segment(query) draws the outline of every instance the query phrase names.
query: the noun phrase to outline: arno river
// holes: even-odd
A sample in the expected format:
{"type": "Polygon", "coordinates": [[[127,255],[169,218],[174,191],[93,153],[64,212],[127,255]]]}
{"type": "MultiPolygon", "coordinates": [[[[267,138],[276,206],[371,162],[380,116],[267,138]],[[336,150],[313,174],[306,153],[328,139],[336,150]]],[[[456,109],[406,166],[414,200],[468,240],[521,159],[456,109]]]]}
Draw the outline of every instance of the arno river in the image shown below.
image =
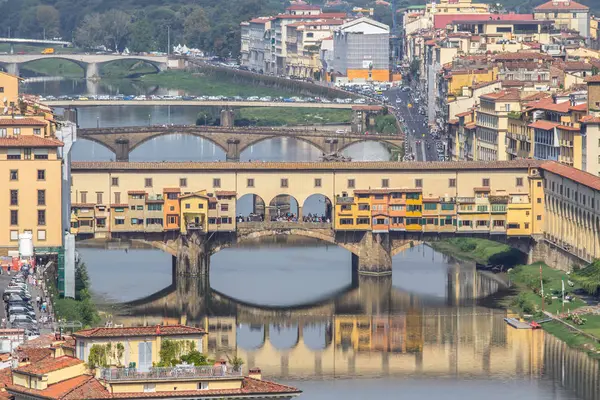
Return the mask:
{"type": "MultiPolygon", "coordinates": [[[[504,324],[505,311],[489,308],[491,295],[502,289],[495,277],[479,273],[470,265],[459,263],[425,246],[418,246],[394,257],[392,278],[376,280],[352,277],[350,253],[338,247],[305,241],[286,245],[266,241],[250,246],[224,249],[212,256],[209,280],[173,279],[171,256],[158,250],[78,249],[88,267],[94,295],[111,312],[116,323],[132,324],[183,323],[205,327],[210,333],[206,349],[211,357],[220,358],[237,355],[249,366],[260,366],[265,376],[303,389],[302,399],[497,399],[600,399],[600,373],[598,364],[541,331],[514,330],[504,324]]],[[[192,108],[136,107],[104,107],[79,110],[80,127],[147,125],[150,117],[152,123],[193,124],[197,116],[192,108]]],[[[224,160],[224,154],[212,144],[197,138],[172,136],[156,139],[135,150],[130,157],[135,161],[188,160],[224,160]]],[[[242,154],[242,159],[301,161],[318,159],[320,154],[309,145],[291,140],[270,140],[262,143],[242,154]]],[[[86,83],[64,81],[59,83],[26,85],[29,92],[57,95],[86,93],[86,83]]],[[[74,148],[75,160],[109,160],[114,156],[101,146],[80,140],[74,148]]],[[[347,150],[354,159],[383,160],[388,158],[387,150],[378,144],[357,144],[347,150]]],[[[115,89],[95,88],[98,94],[115,89]]]]}

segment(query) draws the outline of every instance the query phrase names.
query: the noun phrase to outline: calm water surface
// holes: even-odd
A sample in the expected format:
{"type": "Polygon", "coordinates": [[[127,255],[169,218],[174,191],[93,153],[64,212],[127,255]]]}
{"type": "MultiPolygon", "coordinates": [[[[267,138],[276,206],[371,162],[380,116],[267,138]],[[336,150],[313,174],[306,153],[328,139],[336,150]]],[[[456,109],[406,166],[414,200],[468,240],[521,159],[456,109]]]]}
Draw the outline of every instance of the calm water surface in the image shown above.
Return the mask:
{"type": "Polygon", "coordinates": [[[209,331],[208,352],[215,357],[236,354],[252,365],[260,366],[266,376],[304,389],[303,399],[363,399],[374,396],[378,398],[473,399],[598,399],[598,368],[592,369],[579,352],[574,352],[541,331],[519,331],[505,326],[504,312],[483,307],[474,300],[499,290],[494,277],[479,274],[470,265],[460,265],[425,246],[418,246],[394,257],[392,279],[352,279],[350,252],[337,247],[308,243],[296,245],[265,242],[255,247],[227,248],[212,256],[209,281],[173,280],[171,257],[156,250],[118,250],[80,249],[89,271],[95,296],[112,303],[132,302],[112,309],[115,321],[126,324],[180,322],[206,327],[209,331]]]}

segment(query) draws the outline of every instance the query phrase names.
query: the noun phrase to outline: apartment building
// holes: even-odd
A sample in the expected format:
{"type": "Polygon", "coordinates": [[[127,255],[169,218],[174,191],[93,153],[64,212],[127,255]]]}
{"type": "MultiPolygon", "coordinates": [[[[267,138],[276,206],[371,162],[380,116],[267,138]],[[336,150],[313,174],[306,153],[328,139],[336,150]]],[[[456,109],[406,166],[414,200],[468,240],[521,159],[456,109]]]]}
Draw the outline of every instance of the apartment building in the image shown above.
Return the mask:
{"type": "Polygon", "coordinates": [[[579,32],[585,38],[590,38],[590,12],[589,7],[571,0],[551,0],[534,8],[534,18],[537,20],[551,22],[553,28],[558,31],[573,30],[579,32]]]}
{"type": "Polygon", "coordinates": [[[484,161],[505,160],[508,158],[505,150],[506,134],[508,130],[508,114],[511,112],[520,111],[520,94],[516,91],[503,90],[499,92],[486,94],[480,97],[480,105],[476,117],[476,156],[478,161],[484,161]]]}

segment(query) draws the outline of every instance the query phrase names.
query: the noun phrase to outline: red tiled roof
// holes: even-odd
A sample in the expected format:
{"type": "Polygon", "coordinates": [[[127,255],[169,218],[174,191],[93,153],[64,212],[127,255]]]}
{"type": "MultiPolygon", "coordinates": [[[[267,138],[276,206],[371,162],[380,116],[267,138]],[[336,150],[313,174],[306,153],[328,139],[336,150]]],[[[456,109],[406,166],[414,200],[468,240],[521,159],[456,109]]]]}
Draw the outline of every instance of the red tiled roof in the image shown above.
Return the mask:
{"type": "Polygon", "coordinates": [[[538,120],[533,123],[528,125],[530,127],[545,130],[549,130],[554,128],[560,125],[561,124],[553,122],[542,120],[538,120]]]}
{"type": "Polygon", "coordinates": [[[34,136],[18,135],[20,136],[4,137],[0,137],[0,147],[10,148],[13,147],[41,147],[54,148],[63,146],[63,142],[55,139],[43,138],[38,136],[34,136]]]}
{"type": "Polygon", "coordinates": [[[128,337],[151,336],[187,335],[205,334],[204,329],[181,325],[157,325],[155,326],[125,327],[121,328],[97,328],[81,330],[72,334],[75,338],[79,337],[90,338],[119,337],[119,336],[128,337]]]}
{"type": "Polygon", "coordinates": [[[81,375],[76,377],[50,385],[45,390],[30,389],[17,385],[10,385],[8,388],[10,392],[26,394],[53,400],[78,400],[85,399],[89,400],[108,399],[172,398],[186,398],[236,396],[253,396],[282,394],[295,395],[302,393],[299,389],[273,382],[244,377],[241,383],[241,388],[223,389],[162,391],[150,392],[131,392],[111,393],[95,378],[89,375],[81,375]]]}
{"type": "Polygon", "coordinates": [[[596,190],[600,190],[600,177],[594,175],[587,172],[552,161],[547,161],[542,164],[540,168],[543,170],[562,176],[589,187],[596,190]]]}
{"type": "Polygon", "coordinates": [[[564,130],[576,132],[579,132],[580,130],[580,128],[573,127],[571,126],[559,125],[558,128],[564,130]]]}
{"type": "Polygon", "coordinates": [[[547,60],[551,60],[553,56],[536,52],[517,52],[513,53],[502,53],[492,56],[497,61],[508,61],[515,60],[519,61],[528,60],[540,60],[538,59],[547,60]]]}
{"type": "Polygon", "coordinates": [[[50,372],[55,371],[80,364],[84,364],[83,360],[78,359],[73,357],[65,356],[56,358],[48,357],[36,362],[32,362],[31,364],[25,365],[14,369],[14,372],[33,375],[42,375],[50,372]]]}
{"type": "Polygon", "coordinates": [[[46,126],[46,122],[33,118],[0,118],[0,126],[46,126]]]}
{"type": "Polygon", "coordinates": [[[547,97],[534,102],[527,103],[527,107],[534,109],[540,109],[562,113],[568,113],[570,108],[570,101],[566,101],[559,103],[554,103],[554,101],[551,97],[547,97]]]}
{"type": "Polygon", "coordinates": [[[456,117],[462,117],[472,114],[472,112],[470,109],[469,111],[461,112],[463,113],[456,114],[456,117]]]}
{"type": "Polygon", "coordinates": [[[17,355],[19,362],[28,361],[34,363],[36,363],[48,357],[52,356],[52,350],[48,347],[40,348],[42,347],[38,347],[22,348],[20,345],[17,351],[17,355]]]}
{"type": "Polygon", "coordinates": [[[503,91],[481,95],[480,98],[484,98],[494,100],[512,101],[516,101],[520,100],[520,95],[518,91],[510,90],[503,90],[503,91]]]}
{"type": "Polygon", "coordinates": [[[586,82],[599,83],[600,83],[600,75],[596,75],[594,76],[586,77],[585,80],[586,82]]]}
{"type": "Polygon", "coordinates": [[[86,162],[72,162],[72,172],[81,173],[85,171],[118,171],[127,172],[143,170],[175,170],[198,171],[222,171],[226,170],[235,171],[300,171],[304,170],[313,171],[343,171],[368,170],[372,171],[425,170],[471,170],[494,169],[512,169],[527,168],[538,165],[539,161],[524,159],[519,160],[486,162],[478,161],[466,162],[462,161],[458,162],[381,162],[353,162],[349,163],[329,162],[102,162],[98,161],[86,162]]]}
{"type": "Polygon", "coordinates": [[[600,117],[595,117],[591,115],[588,115],[581,118],[580,121],[581,122],[588,124],[596,124],[600,123],[600,117]]]}
{"type": "Polygon", "coordinates": [[[484,13],[482,14],[464,14],[434,15],[434,29],[445,29],[447,25],[449,25],[456,21],[456,22],[465,21],[486,21],[491,19],[505,21],[533,20],[533,14],[494,14],[484,13]]]}
{"type": "Polygon", "coordinates": [[[587,111],[587,104],[585,103],[583,103],[578,105],[569,107],[569,110],[574,111],[587,111]]]}
{"type": "Polygon", "coordinates": [[[589,10],[589,7],[574,1],[560,1],[552,0],[538,6],[534,8],[534,11],[546,11],[567,10],[571,11],[576,10],[589,10]]]}
{"type": "Polygon", "coordinates": [[[471,130],[469,129],[474,129],[476,128],[476,124],[475,122],[471,122],[467,124],[466,123],[465,128],[471,130]]]}

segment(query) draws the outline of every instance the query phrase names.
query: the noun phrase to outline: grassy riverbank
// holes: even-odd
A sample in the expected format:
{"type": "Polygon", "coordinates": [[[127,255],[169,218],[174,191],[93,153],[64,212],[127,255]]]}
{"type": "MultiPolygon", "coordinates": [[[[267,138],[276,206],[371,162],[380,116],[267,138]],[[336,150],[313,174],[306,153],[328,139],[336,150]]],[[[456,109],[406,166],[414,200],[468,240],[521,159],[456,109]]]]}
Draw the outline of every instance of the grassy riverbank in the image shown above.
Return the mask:
{"type": "MultiPolygon", "coordinates": [[[[517,265],[507,273],[512,287],[505,296],[496,301],[496,305],[539,320],[545,318],[542,310],[558,315],[570,313],[581,309],[587,305],[582,297],[583,293],[582,287],[578,282],[577,276],[586,270],[569,275],[565,272],[551,268],[543,263],[536,263],[529,265],[517,265]],[[563,280],[565,285],[565,294],[571,299],[562,306],[562,284],[563,280]],[[544,298],[540,295],[543,281],[544,298]]],[[[489,264],[514,252],[509,246],[482,239],[464,238],[456,238],[431,243],[435,249],[460,259],[474,261],[483,264],[489,264]]],[[[596,340],[574,330],[559,321],[552,321],[542,324],[543,329],[563,341],[569,346],[586,352],[595,358],[600,358],[600,343],[596,340]]],[[[587,334],[600,338],[600,315],[580,314],[585,322],[575,327],[587,334]]],[[[567,318],[566,322],[574,326],[575,322],[567,318]]]]}
{"type": "Polygon", "coordinates": [[[286,125],[327,124],[343,124],[350,123],[352,118],[352,111],[343,109],[297,108],[290,107],[274,108],[263,107],[265,108],[251,107],[249,108],[241,108],[236,114],[236,120],[245,120],[256,126],[281,126],[286,125]]]}
{"type": "Polygon", "coordinates": [[[466,238],[458,237],[430,243],[434,249],[461,259],[471,261],[482,264],[497,263],[511,264],[515,265],[522,256],[519,252],[507,245],[500,243],[483,239],[473,238],[466,238]]]}
{"type": "Polygon", "coordinates": [[[198,74],[185,71],[167,71],[156,74],[146,75],[140,78],[140,81],[149,85],[158,85],[164,88],[185,90],[185,92],[194,95],[200,95],[215,96],[219,95],[226,96],[281,96],[288,97],[293,94],[288,91],[272,88],[241,83],[232,81],[218,80],[198,74]]]}

